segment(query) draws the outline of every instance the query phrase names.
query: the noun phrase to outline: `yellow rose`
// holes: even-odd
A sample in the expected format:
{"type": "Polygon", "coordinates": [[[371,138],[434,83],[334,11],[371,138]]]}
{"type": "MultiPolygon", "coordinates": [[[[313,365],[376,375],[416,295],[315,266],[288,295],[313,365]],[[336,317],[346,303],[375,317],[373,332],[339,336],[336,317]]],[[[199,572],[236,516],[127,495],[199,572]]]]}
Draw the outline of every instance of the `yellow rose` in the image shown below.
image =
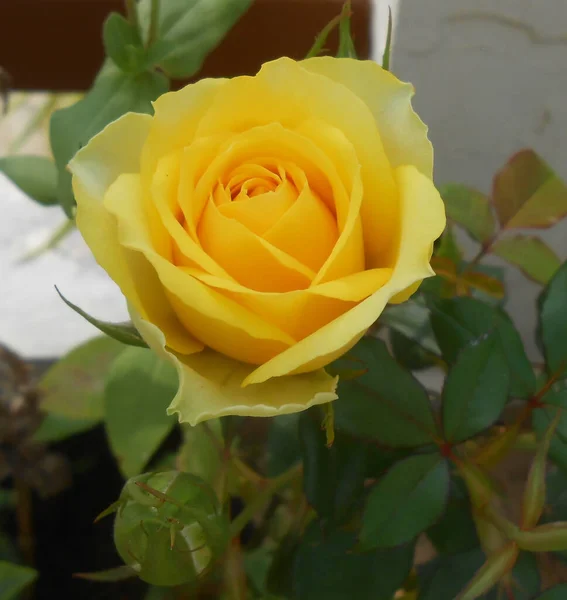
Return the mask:
{"type": "Polygon", "coordinates": [[[401,82],[373,62],[323,57],[297,62],[284,58],[264,65],[255,77],[203,80],[157,99],[154,116],[130,113],[109,125],[75,156],[70,165],[77,204],[77,224],[97,260],[120,287],[128,302],[134,323],[150,347],[168,357],[177,367],[181,387],[169,410],[191,424],[226,414],[269,416],[297,411],[336,399],[336,380],[322,369],[353,346],[377,319],[387,303],[405,301],[432,272],[429,264],[433,243],[445,226],[444,206],[432,182],[432,151],[425,126],[411,108],[412,86],[401,82]]]}

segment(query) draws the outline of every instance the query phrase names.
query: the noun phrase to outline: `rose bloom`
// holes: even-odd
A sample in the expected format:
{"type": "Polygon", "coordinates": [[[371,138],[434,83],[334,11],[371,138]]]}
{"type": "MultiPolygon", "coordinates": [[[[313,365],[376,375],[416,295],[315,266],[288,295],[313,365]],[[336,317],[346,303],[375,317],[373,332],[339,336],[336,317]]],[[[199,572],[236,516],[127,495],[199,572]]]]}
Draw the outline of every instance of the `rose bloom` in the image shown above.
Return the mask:
{"type": "Polygon", "coordinates": [[[432,272],[429,263],[434,242],[445,226],[444,205],[432,182],[433,154],[426,127],[410,107],[413,88],[372,62],[322,57],[298,62],[285,58],[265,64],[256,76],[203,80],[157,99],[154,116],[130,113],[110,124],[84,147],[70,163],[77,206],[77,225],[96,258],[127,297],[132,320],[150,347],[176,364],[180,388],[169,410],[191,424],[228,414],[270,416],[298,411],[336,398],[337,379],[326,373],[324,367],[350,349],[379,317],[387,303],[404,302],[432,272]]]}

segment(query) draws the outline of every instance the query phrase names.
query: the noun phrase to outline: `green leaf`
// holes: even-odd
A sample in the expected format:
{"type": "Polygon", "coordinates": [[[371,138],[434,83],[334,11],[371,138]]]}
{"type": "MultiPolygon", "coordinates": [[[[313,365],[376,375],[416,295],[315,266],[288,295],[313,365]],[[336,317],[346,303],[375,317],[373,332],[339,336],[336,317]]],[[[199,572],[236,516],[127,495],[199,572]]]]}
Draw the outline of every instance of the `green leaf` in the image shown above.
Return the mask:
{"type": "Polygon", "coordinates": [[[429,400],[425,391],[419,383],[393,359],[382,341],[368,337],[362,339],[346,356],[334,363],[330,370],[345,368],[361,369],[361,375],[352,379],[339,380],[338,393],[339,398],[334,404],[336,429],[346,431],[356,436],[368,437],[382,444],[394,447],[412,447],[431,443],[438,431],[429,400]]]}
{"type": "Polygon", "coordinates": [[[71,106],[58,110],[52,115],[50,123],[50,142],[58,172],[58,200],[68,216],[72,216],[75,203],[71,186],[71,174],[67,170],[67,165],[76,152],[108,124],[128,112],[153,113],[151,102],[168,90],[169,82],[163,74],[146,72],[136,75],[126,74],[108,61],[101,70],[89,92],[78,102],[71,106]]]}
{"type": "Polygon", "coordinates": [[[379,323],[388,327],[398,332],[415,341],[426,350],[434,354],[440,355],[441,353],[433,332],[430,321],[430,311],[425,305],[416,300],[411,300],[401,304],[388,306],[380,317],[379,323]]]}
{"type": "Polygon", "coordinates": [[[55,205],[58,201],[57,194],[57,169],[53,161],[45,157],[27,155],[25,156],[9,156],[0,158],[0,171],[28,196],[40,204],[47,206],[55,205]]]}
{"type": "MultiPolygon", "coordinates": [[[[221,41],[227,33],[250,6],[252,0],[169,0],[160,3],[159,18],[156,41],[148,50],[148,64],[157,65],[171,78],[189,78],[198,72],[207,56],[221,41]]],[[[151,0],[142,0],[139,5],[139,15],[142,29],[147,33],[149,27],[151,8],[151,0]]]]}
{"type": "Polygon", "coordinates": [[[352,58],[356,59],[357,55],[352,36],[351,29],[351,16],[352,12],[350,0],[346,0],[344,4],[339,25],[339,45],[337,53],[337,57],[342,58],[352,58]]]}
{"type": "Polygon", "coordinates": [[[299,545],[298,534],[293,531],[284,536],[273,555],[273,557],[266,579],[266,587],[268,591],[278,597],[291,598],[293,593],[293,579],[291,575],[299,545]]]}
{"type": "Polygon", "coordinates": [[[429,367],[438,363],[438,357],[425,349],[417,342],[406,336],[395,329],[391,329],[389,333],[390,343],[393,355],[398,362],[408,370],[417,370],[429,367]]]}
{"type": "Polygon", "coordinates": [[[307,529],[296,557],[293,573],[294,597],[298,600],[344,600],[345,598],[381,600],[391,600],[398,589],[402,586],[410,571],[413,559],[413,544],[386,550],[381,550],[360,554],[352,551],[356,540],[354,534],[341,531],[324,534],[314,521],[307,529]]]}
{"type": "Polygon", "coordinates": [[[544,348],[547,366],[549,373],[554,374],[565,369],[567,365],[567,320],[566,316],[567,298],[567,262],[565,262],[556,273],[542,293],[539,300],[539,311],[540,325],[539,329],[544,348]]]}
{"type": "Polygon", "coordinates": [[[486,243],[493,237],[495,230],[495,223],[489,201],[485,195],[478,191],[460,184],[448,184],[440,188],[440,193],[445,203],[446,211],[448,218],[464,228],[474,239],[481,243],[486,243]]]}
{"type": "Polygon", "coordinates": [[[267,447],[268,461],[267,473],[269,477],[276,477],[286,471],[300,460],[300,449],[298,433],[298,429],[299,413],[293,413],[293,414],[277,416],[271,419],[268,435],[267,447]]]}
{"type": "Polygon", "coordinates": [[[522,341],[510,318],[504,311],[473,298],[462,297],[448,300],[438,300],[432,306],[431,321],[432,327],[445,359],[449,364],[454,364],[461,350],[472,342],[494,331],[498,338],[510,372],[510,394],[515,397],[527,398],[535,391],[535,375],[525,352],[522,341]]]}
{"type": "Polygon", "coordinates": [[[541,284],[547,284],[561,265],[561,261],[557,256],[541,239],[531,236],[519,236],[507,238],[498,241],[491,249],[492,253],[506,260],[510,263],[520,268],[526,276],[541,284]]]}
{"type": "Polygon", "coordinates": [[[461,442],[487,428],[495,422],[500,415],[507,400],[509,384],[509,374],[505,356],[496,331],[479,340],[472,342],[461,351],[456,362],[447,376],[443,391],[443,427],[446,439],[453,443],[461,442]]]}
{"type": "Polygon", "coordinates": [[[552,226],[567,214],[567,186],[560,180],[546,163],[532,150],[526,149],[515,154],[497,174],[494,179],[492,198],[501,226],[508,229],[533,227],[544,228],[552,226]]]}
{"type": "Polygon", "coordinates": [[[390,63],[392,40],[393,20],[392,15],[392,11],[390,6],[388,6],[388,16],[387,33],[385,46],[382,59],[382,68],[389,71],[390,69],[390,63]]]}
{"type": "Polygon", "coordinates": [[[442,555],[435,558],[418,570],[419,584],[419,600],[429,600],[454,599],[482,565],[484,561],[484,555],[478,547],[467,552],[451,555],[442,555]]]}
{"type": "Polygon", "coordinates": [[[443,513],[448,497],[450,480],[448,466],[439,454],[424,454],[410,457],[395,464],[378,482],[369,495],[364,513],[359,542],[361,549],[388,548],[407,542],[432,525],[443,513]]]}
{"type": "Polygon", "coordinates": [[[536,558],[533,553],[521,552],[517,560],[512,573],[513,577],[513,581],[512,588],[515,600],[531,600],[541,589],[541,578],[536,558]]]}
{"type": "MultiPolygon", "coordinates": [[[[485,556],[479,547],[466,552],[439,556],[419,569],[420,592],[419,600],[430,600],[455,599],[484,563],[485,556]]],[[[536,564],[533,555],[526,553],[521,553],[513,570],[513,579],[512,588],[515,600],[530,600],[539,590],[540,582],[536,564]]],[[[481,597],[485,600],[498,600],[501,596],[497,588],[481,597]]]]}
{"type": "Polygon", "coordinates": [[[549,589],[542,594],[538,596],[533,600],[564,600],[567,596],[567,583],[564,583],[549,589]]]}
{"type": "Polygon", "coordinates": [[[4,561],[0,561],[0,600],[12,600],[18,597],[25,589],[29,585],[37,578],[38,573],[33,569],[23,566],[4,561]]]}
{"type": "Polygon", "coordinates": [[[133,325],[129,322],[123,323],[112,323],[103,321],[95,318],[89,315],[79,307],[68,300],[64,297],[57,287],[55,287],[56,291],[64,302],[72,309],[99,330],[114,339],[124,344],[138,347],[147,348],[147,345],[133,325]]]}
{"type": "Polygon", "coordinates": [[[549,458],[567,473],[567,389],[561,388],[546,393],[542,399],[544,405],[540,408],[535,409],[532,413],[532,426],[537,436],[538,440],[543,440],[546,432],[555,418],[558,407],[563,409],[556,429],[556,433],[551,441],[548,452],[549,458]]]}
{"type": "Polygon", "coordinates": [[[339,24],[343,16],[342,12],[330,20],[317,36],[312,46],[306,56],[306,59],[318,56],[326,50],[325,45],[330,34],[339,24]]]}
{"type": "Polygon", "coordinates": [[[272,559],[273,551],[264,545],[254,549],[245,553],[243,557],[244,568],[248,579],[255,592],[263,598],[265,598],[265,594],[266,580],[272,559]]]}
{"type": "Polygon", "coordinates": [[[562,409],[561,411],[557,411],[551,423],[543,435],[539,444],[532,462],[524,488],[522,503],[522,514],[520,522],[521,529],[528,530],[537,525],[544,512],[546,497],[546,485],[547,459],[551,442],[563,413],[562,409]]]}
{"type": "Polygon", "coordinates": [[[353,441],[343,434],[337,433],[334,443],[329,449],[326,445],[326,434],[321,428],[321,411],[316,408],[302,413],[299,420],[299,433],[304,469],[303,483],[307,500],[317,513],[322,523],[332,527],[345,520],[354,504],[363,494],[366,469],[366,449],[364,445],[353,441]]]}
{"type": "Polygon", "coordinates": [[[112,452],[116,456],[118,465],[125,477],[131,477],[140,473],[154,453],[175,425],[176,420],[165,413],[177,389],[177,375],[173,366],[150,351],[137,348],[126,348],[115,362],[107,380],[105,392],[105,424],[112,452]]]}
{"type": "Polygon", "coordinates": [[[448,224],[438,242],[435,252],[435,256],[442,258],[446,258],[450,260],[458,266],[461,262],[463,257],[462,252],[457,242],[454,232],[454,228],[449,224],[448,224]]]}
{"type": "Polygon", "coordinates": [[[146,54],[138,29],[124,17],[118,13],[110,13],[103,24],[103,42],[106,55],[123,71],[129,73],[138,74],[145,70],[146,64],[146,54]]]}
{"type": "Polygon", "coordinates": [[[89,430],[96,426],[100,421],[100,419],[76,419],[67,417],[60,414],[50,413],[45,416],[40,425],[33,435],[33,440],[37,442],[47,443],[48,442],[52,443],[60,441],[89,430]]]}
{"type": "Polygon", "coordinates": [[[479,540],[472,514],[472,509],[469,497],[461,478],[451,479],[449,499],[444,513],[440,520],[427,530],[427,535],[439,554],[454,554],[470,550],[479,546],[479,540]]]}
{"type": "Polygon", "coordinates": [[[104,415],[104,389],[106,377],[114,361],[124,349],[123,345],[112,339],[102,336],[90,340],[78,346],[72,350],[49,369],[41,379],[38,385],[42,400],[41,409],[46,412],[77,420],[100,422],[104,415]]]}

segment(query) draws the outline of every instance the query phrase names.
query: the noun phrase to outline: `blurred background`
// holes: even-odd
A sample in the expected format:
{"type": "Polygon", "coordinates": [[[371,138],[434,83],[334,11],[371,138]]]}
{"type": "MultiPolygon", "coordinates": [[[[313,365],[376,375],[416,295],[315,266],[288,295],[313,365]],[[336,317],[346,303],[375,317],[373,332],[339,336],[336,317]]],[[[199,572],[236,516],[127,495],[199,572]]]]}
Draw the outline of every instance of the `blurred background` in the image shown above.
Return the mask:
{"type": "MultiPolygon", "coordinates": [[[[356,40],[361,55],[379,60],[383,50],[389,6],[394,16],[393,72],[416,86],[415,108],[429,127],[436,154],[435,175],[437,183],[458,182],[489,192],[493,175],[513,153],[527,146],[535,149],[563,178],[567,177],[567,145],[560,142],[567,129],[567,105],[564,100],[567,89],[567,3],[563,0],[475,0],[357,0],[353,3],[356,40]]],[[[104,319],[120,320],[126,317],[125,306],[116,288],[95,264],[77,233],[73,232],[53,249],[39,253],[62,235],[66,219],[57,207],[45,209],[33,203],[0,175],[0,339],[25,356],[44,357],[57,356],[94,332],[89,325],[65,307],[53,291],[53,284],[86,310],[104,319]]],[[[11,94],[7,112],[0,117],[0,156],[10,153],[49,153],[47,134],[49,116],[55,108],[75,101],[78,92],[89,85],[102,57],[100,26],[106,14],[121,4],[111,0],[20,0],[0,4],[0,65],[9,73],[15,92],[11,94]],[[54,27],[60,32],[53,40],[54,27]]],[[[203,75],[231,75],[254,71],[262,61],[285,54],[300,58],[310,45],[316,32],[340,10],[340,0],[258,0],[206,62],[203,75]]],[[[506,269],[511,290],[508,305],[534,357],[538,354],[531,338],[535,324],[534,299],[539,288],[515,269],[506,269]]],[[[549,245],[563,258],[567,253],[567,232],[564,225],[544,232],[549,245]]]]}

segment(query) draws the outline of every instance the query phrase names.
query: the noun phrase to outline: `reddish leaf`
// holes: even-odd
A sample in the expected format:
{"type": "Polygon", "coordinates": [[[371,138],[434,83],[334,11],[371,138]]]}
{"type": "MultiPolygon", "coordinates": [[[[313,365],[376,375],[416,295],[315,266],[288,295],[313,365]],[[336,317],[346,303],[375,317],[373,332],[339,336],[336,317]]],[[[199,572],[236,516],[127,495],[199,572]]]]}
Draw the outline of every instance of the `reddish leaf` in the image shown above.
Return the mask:
{"type": "Polygon", "coordinates": [[[567,214],[567,187],[554,173],[546,163],[532,150],[522,150],[511,158],[494,179],[492,199],[502,228],[523,228],[528,227],[545,228],[554,224],[567,214]]]}

